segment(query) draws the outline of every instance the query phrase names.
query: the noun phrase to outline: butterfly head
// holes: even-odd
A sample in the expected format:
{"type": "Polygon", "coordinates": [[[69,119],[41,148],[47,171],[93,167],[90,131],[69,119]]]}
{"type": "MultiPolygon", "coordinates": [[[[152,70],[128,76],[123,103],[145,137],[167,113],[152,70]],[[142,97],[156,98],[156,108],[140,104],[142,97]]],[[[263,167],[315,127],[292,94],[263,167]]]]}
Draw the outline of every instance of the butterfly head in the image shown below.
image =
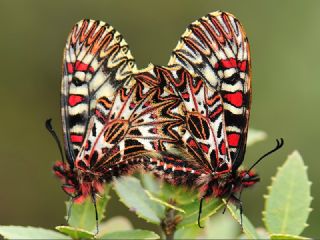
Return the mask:
{"type": "Polygon", "coordinates": [[[260,179],[258,175],[253,171],[248,171],[242,170],[238,172],[238,182],[241,184],[242,188],[246,188],[251,186],[258,182],[260,179]]]}
{"type": "Polygon", "coordinates": [[[70,168],[70,166],[63,162],[59,161],[55,163],[53,168],[55,175],[61,179],[62,183],[62,188],[64,192],[72,198],[74,203],[81,203],[92,193],[98,193],[103,191],[102,182],[96,181],[92,175],[87,173],[84,173],[74,168],[70,168]]]}

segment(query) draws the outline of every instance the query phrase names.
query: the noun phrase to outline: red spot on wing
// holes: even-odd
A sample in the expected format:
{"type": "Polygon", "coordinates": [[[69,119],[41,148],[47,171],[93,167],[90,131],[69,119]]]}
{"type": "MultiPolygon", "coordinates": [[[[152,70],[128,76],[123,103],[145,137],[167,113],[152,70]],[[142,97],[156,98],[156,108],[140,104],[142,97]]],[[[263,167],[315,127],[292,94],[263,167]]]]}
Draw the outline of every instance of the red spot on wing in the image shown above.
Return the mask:
{"type": "Polygon", "coordinates": [[[143,106],[146,107],[152,106],[150,105],[152,104],[148,101],[146,102],[145,102],[143,106]]]}
{"type": "Polygon", "coordinates": [[[183,93],[181,94],[183,99],[188,100],[189,98],[189,94],[187,93],[183,93]]]}
{"type": "Polygon", "coordinates": [[[237,92],[225,94],[224,97],[228,102],[237,107],[241,107],[243,104],[243,96],[242,92],[238,91],[237,92]]]}
{"type": "Polygon", "coordinates": [[[130,108],[133,109],[135,108],[136,104],[132,102],[130,104],[130,108]]]}
{"type": "Polygon", "coordinates": [[[192,147],[197,147],[197,146],[196,142],[192,139],[191,138],[188,142],[188,144],[192,147]]]}
{"type": "Polygon", "coordinates": [[[240,71],[245,72],[246,72],[247,68],[247,60],[245,60],[237,62],[235,58],[232,58],[228,59],[222,60],[218,62],[214,65],[214,67],[215,69],[222,68],[228,69],[233,68],[238,68],[240,71]]]}
{"type": "Polygon", "coordinates": [[[207,145],[203,144],[201,144],[201,149],[207,154],[208,154],[209,148],[207,145]]]}
{"type": "Polygon", "coordinates": [[[247,61],[245,60],[243,61],[242,61],[238,63],[238,68],[239,66],[240,71],[245,72],[247,69],[247,61]]]}
{"type": "Polygon", "coordinates": [[[69,74],[73,74],[74,72],[74,68],[72,63],[67,63],[67,70],[69,74]]]}
{"type": "Polygon", "coordinates": [[[153,113],[149,116],[153,119],[156,119],[158,117],[157,114],[153,113]]]}
{"type": "Polygon", "coordinates": [[[83,96],[79,95],[70,95],[68,100],[69,106],[73,107],[74,106],[84,101],[85,99],[83,96]]]}
{"type": "Polygon", "coordinates": [[[88,71],[92,73],[94,72],[93,66],[92,68],[89,64],[84,63],[80,61],[76,61],[75,65],[75,69],[78,71],[88,71]]]}
{"type": "Polygon", "coordinates": [[[221,154],[225,155],[226,153],[226,147],[225,142],[222,142],[220,146],[220,150],[221,154]]]}
{"type": "Polygon", "coordinates": [[[81,135],[77,135],[73,134],[71,135],[70,136],[71,142],[76,143],[82,143],[83,139],[83,136],[81,135]]]}
{"type": "Polygon", "coordinates": [[[234,58],[230,58],[230,59],[223,60],[222,59],[220,63],[223,68],[228,68],[226,69],[230,68],[234,68],[237,67],[237,63],[235,59],[234,58]]]}
{"type": "Polygon", "coordinates": [[[229,145],[231,147],[237,147],[239,143],[240,135],[241,134],[236,133],[232,133],[227,136],[229,145]]]}
{"type": "Polygon", "coordinates": [[[209,115],[210,120],[214,120],[216,117],[216,116],[220,114],[223,110],[222,106],[219,106],[218,108],[209,115]]]}

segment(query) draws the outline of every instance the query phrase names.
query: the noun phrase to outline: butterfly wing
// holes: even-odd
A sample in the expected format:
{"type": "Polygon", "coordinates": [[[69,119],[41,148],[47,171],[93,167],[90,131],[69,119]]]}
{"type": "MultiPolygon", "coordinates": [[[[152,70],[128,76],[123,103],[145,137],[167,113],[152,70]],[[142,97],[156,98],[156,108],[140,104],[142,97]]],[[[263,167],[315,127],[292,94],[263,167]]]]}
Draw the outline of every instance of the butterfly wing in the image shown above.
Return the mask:
{"type": "Polygon", "coordinates": [[[89,121],[97,104],[97,100],[103,98],[103,101],[111,103],[117,90],[123,85],[126,80],[131,78],[132,72],[135,70],[136,66],[126,43],[122,36],[111,26],[101,21],[87,20],[82,20],[74,26],[68,38],[64,52],[63,67],[63,75],[61,93],[61,107],[66,156],[71,167],[83,143],[88,127],[89,121]]]}
{"type": "Polygon", "coordinates": [[[185,134],[181,137],[182,141],[188,150],[201,165],[211,170],[211,172],[219,172],[231,169],[230,156],[226,150],[226,135],[222,108],[223,110],[223,101],[218,91],[207,87],[203,80],[198,77],[194,78],[187,70],[182,67],[177,67],[170,70],[168,69],[162,69],[159,73],[165,76],[169,86],[171,86],[176,94],[182,101],[185,108],[185,111],[183,115],[186,129],[185,134]]]}
{"type": "Polygon", "coordinates": [[[243,160],[246,146],[246,142],[250,109],[251,93],[251,73],[249,43],[243,28],[240,23],[235,17],[228,13],[220,12],[214,12],[192,23],[183,35],[177,46],[174,50],[171,58],[169,62],[169,66],[183,66],[195,79],[199,78],[203,80],[207,88],[215,95],[219,95],[221,103],[223,119],[221,124],[226,135],[226,147],[231,157],[232,167],[235,171],[240,166],[243,160]]]}
{"type": "Polygon", "coordinates": [[[87,136],[76,161],[76,167],[84,171],[91,171],[92,173],[101,175],[106,179],[110,176],[123,175],[118,171],[125,172],[131,168],[131,165],[142,164],[153,156],[160,152],[172,147],[178,140],[183,131],[181,127],[182,122],[181,115],[179,115],[181,104],[180,98],[164,88],[165,82],[158,78],[154,73],[153,67],[147,70],[134,75],[133,79],[124,87],[118,90],[112,103],[105,102],[103,98],[99,98],[94,114],[91,118],[87,136]]]}

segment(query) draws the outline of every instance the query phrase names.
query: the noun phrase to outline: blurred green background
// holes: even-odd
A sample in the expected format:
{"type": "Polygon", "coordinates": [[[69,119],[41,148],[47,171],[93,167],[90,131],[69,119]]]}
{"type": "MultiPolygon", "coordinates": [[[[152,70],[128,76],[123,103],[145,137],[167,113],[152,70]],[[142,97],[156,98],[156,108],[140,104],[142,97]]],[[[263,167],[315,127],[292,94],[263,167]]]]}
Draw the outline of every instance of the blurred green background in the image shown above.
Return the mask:
{"type": "MultiPolygon", "coordinates": [[[[0,224],[29,225],[52,227],[63,222],[65,194],[60,190],[60,184],[51,172],[51,167],[55,160],[60,158],[53,140],[44,127],[44,121],[51,116],[61,137],[60,110],[59,105],[62,53],[67,36],[73,25],[82,18],[89,18],[107,21],[123,34],[130,46],[139,68],[146,67],[149,62],[160,65],[166,65],[172,50],[188,24],[209,12],[220,10],[231,12],[241,20],[247,32],[251,45],[253,68],[253,97],[250,126],[267,132],[269,136],[268,140],[248,148],[246,156],[246,165],[249,165],[261,155],[275,145],[275,138],[281,137],[285,138],[285,147],[262,163],[256,168],[263,180],[255,188],[244,193],[244,212],[257,226],[261,225],[261,213],[263,206],[263,196],[277,168],[294,149],[298,149],[309,167],[309,175],[312,182],[313,211],[309,220],[310,227],[305,230],[304,235],[311,237],[320,237],[320,198],[319,175],[320,165],[318,151],[320,114],[319,110],[320,98],[320,68],[319,64],[320,44],[320,1],[301,1],[277,0],[214,1],[166,0],[161,1],[141,0],[137,1],[121,0],[116,1],[98,0],[85,1],[81,0],[56,0],[52,1],[30,0],[0,0],[0,24],[1,28],[0,41],[1,52],[0,60],[1,78],[0,93],[1,104],[0,137],[0,187],[0,224]]],[[[108,217],[125,214],[134,219],[135,225],[140,227],[143,222],[139,221],[114,197],[107,211],[108,217]]]]}

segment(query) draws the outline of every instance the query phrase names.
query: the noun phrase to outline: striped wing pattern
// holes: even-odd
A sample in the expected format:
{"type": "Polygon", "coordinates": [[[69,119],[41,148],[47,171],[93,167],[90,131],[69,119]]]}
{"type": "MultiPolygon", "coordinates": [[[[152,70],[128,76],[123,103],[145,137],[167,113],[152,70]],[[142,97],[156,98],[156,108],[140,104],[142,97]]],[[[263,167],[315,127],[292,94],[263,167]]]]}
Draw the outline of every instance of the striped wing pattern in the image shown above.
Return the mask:
{"type": "Polygon", "coordinates": [[[116,90],[122,86],[126,80],[131,78],[132,72],[136,67],[127,44],[121,35],[109,25],[100,21],[86,20],[82,20],[75,25],[68,38],[64,52],[63,69],[63,75],[61,93],[61,107],[66,153],[68,162],[72,165],[83,143],[88,127],[89,120],[96,106],[97,100],[103,97],[110,102],[113,100],[116,90]]]}
{"type": "MultiPolygon", "coordinates": [[[[206,86],[208,93],[215,96],[221,112],[221,117],[210,124],[213,130],[221,129],[222,135],[226,132],[226,136],[221,136],[225,140],[223,148],[226,148],[225,158],[229,164],[229,168],[231,160],[233,170],[236,170],[242,163],[246,146],[246,141],[250,109],[251,93],[251,79],[249,46],[248,41],[242,26],[239,21],[230,14],[222,12],[214,12],[192,23],[182,36],[177,46],[174,50],[168,66],[182,66],[190,73],[196,82],[200,82],[197,78],[202,80],[206,86]]],[[[200,103],[205,103],[205,96],[195,92],[190,95],[200,96],[200,103]]],[[[215,169],[219,172],[224,170],[226,166],[222,164],[222,168],[215,169]]],[[[213,155],[208,157],[212,162],[215,160],[213,155]]],[[[197,134],[191,128],[191,135],[197,134]]],[[[219,133],[213,133],[214,137],[218,137],[219,133]]],[[[220,159],[221,156],[217,155],[216,160],[220,159]]],[[[179,89],[180,95],[184,91],[179,89]]],[[[219,145],[219,141],[212,141],[219,145]]],[[[188,91],[192,92],[190,86],[188,91]]]]}
{"type": "Polygon", "coordinates": [[[145,71],[135,74],[130,82],[124,87],[118,90],[113,101],[109,102],[103,97],[98,99],[95,111],[90,121],[87,136],[76,160],[76,167],[85,172],[91,172],[106,178],[120,174],[119,171],[120,166],[127,168],[133,165],[143,165],[150,157],[158,152],[165,151],[172,147],[182,133],[182,119],[180,114],[178,114],[181,108],[181,100],[172,92],[164,88],[165,81],[159,77],[152,66],[145,71]]]}
{"type": "Polygon", "coordinates": [[[174,71],[174,76],[168,77],[169,83],[175,90],[177,95],[181,98],[184,104],[186,111],[184,116],[186,132],[182,137],[182,140],[187,147],[202,165],[208,165],[208,167],[212,172],[216,172],[219,170],[229,170],[231,165],[230,158],[226,149],[226,135],[223,114],[223,101],[218,91],[208,87],[200,78],[195,78],[187,71],[181,67],[174,71]]]}

